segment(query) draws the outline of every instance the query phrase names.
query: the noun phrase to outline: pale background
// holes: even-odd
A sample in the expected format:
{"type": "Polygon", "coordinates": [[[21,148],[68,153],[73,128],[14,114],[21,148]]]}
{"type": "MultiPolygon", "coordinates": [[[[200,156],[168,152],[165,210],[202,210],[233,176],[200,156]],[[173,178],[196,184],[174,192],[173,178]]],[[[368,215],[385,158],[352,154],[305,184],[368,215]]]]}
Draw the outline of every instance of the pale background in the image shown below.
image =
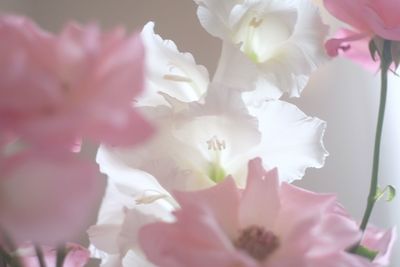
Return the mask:
{"type": "MultiPolygon", "coordinates": [[[[337,192],[339,199],[350,213],[360,221],[364,209],[369,185],[379,89],[379,81],[378,76],[363,70],[362,68],[344,59],[335,59],[321,68],[315,73],[300,99],[289,99],[309,115],[318,117],[328,122],[328,127],[325,137],[325,144],[330,153],[324,168],[316,170],[308,170],[304,179],[300,184],[305,187],[320,192],[337,192]]],[[[28,15],[47,30],[56,31],[66,22],[71,19],[83,22],[98,22],[106,28],[118,25],[124,25],[132,30],[139,30],[148,20],[156,21],[156,31],[165,38],[173,39],[181,51],[191,52],[199,63],[204,64],[212,75],[215,69],[220,50],[220,41],[207,34],[198,23],[195,13],[195,4],[190,0],[0,0],[1,13],[12,13],[28,15]]],[[[391,184],[400,189],[400,117],[400,77],[391,77],[381,156],[381,185],[391,184]]],[[[381,202],[377,204],[372,217],[372,222],[378,226],[389,227],[400,224],[400,196],[391,203],[381,202]]],[[[397,243],[393,256],[392,267],[398,266],[400,262],[400,245],[397,243]]],[[[333,25],[338,24],[323,11],[325,21],[333,25]]],[[[83,233],[80,240],[86,240],[83,233]]]]}

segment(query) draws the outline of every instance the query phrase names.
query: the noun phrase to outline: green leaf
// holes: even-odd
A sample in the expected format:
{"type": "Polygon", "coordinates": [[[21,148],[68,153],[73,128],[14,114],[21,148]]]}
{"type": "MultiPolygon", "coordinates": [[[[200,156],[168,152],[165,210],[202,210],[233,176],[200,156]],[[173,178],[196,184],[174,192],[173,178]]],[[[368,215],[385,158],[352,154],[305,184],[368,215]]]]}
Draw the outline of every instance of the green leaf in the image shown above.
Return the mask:
{"type": "Polygon", "coordinates": [[[386,201],[389,202],[390,202],[395,198],[396,194],[396,189],[391,185],[387,185],[383,190],[378,187],[375,196],[375,201],[376,201],[382,198],[385,194],[386,192],[386,201]]]}
{"type": "Polygon", "coordinates": [[[372,250],[364,246],[360,245],[354,249],[353,252],[353,253],[361,256],[370,260],[371,261],[373,261],[379,252],[377,251],[372,250]]]}
{"type": "Polygon", "coordinates": [[[389,202],[390,202],[395,198],[396,194],[396,189],[391,185],[389,185],[386,187],[388,192],[387,195],[387,197],[386,201],[389,202]]]}

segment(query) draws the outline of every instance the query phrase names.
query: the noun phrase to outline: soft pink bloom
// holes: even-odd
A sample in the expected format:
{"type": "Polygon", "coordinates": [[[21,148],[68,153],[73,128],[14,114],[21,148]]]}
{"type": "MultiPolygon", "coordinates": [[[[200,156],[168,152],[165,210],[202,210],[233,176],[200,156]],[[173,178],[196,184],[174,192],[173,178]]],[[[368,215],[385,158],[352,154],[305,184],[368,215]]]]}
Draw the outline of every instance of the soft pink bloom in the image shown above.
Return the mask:
{"type": "Polygon", "coordinates": [[[367,228],[362,241],[362,245],[366,247],[371,250],[379,252],[373,261],[375,267],[388,266],[390,263],[390,256],[397,236],[396,227],[389,230],[382,230],[375,227],[369,226],[367,228]]]}
{"type": "Polygon", "coordinates": [[[152,132],[152,128],[132,107],[134,99],[143,89],[144,69],[144,47],[138,34],[127,36],[122,28],[103,34],[96,25],[82,26],[72,23],[68,24],[58,36],[45,32],[27,18],[13,16],[2,16],[0,22],[0,130],[9,130],[39,144],[73,145],[79,137],[87,138],[97,142],[102,142],[112,145],[132,145],[146,138],[152,132]]]}
{"type": "MultiPolygon", "coordinates": [[[[332,15],[353,27],[353,30],[343,30],[334,38],[327,41],[326,46],[327,51],[330,56],[337,56],[340,51],[344,52],[346,56],[365,65],[369,62],[371,65],[367,67],[373,66],[373,61],[369,54],[368,44],[375,36],[379,39],[383,39],[396,41],[400,41],[400,16],[397,14],[400,9],[400,1],[396,0],[324,0],[325,6],[332,15]],[[349,52],[354,49],[359,51],[354,54],[349,52]]],[[[393,52],[399,52],[400,45],[394,42],[392,45],[393,52]]]]}
{"type": "MultiPolygon", "coordinates": [[[[68,252],[64,261],[63,267],[82,267],[89,261],[90,255],[89,251],[85,248],[77,244],[69,243],[65,246],[68,252]]],[[[26,243],[17,250],[18,255],[21,257],[22,261],[24,267],[40,267],[36,253],[32,244],[26,243]]],[[[46,265],[50,267],[56,266],[56,249],[52,247],[45,246],[41,246],[41,247],[46,265]]]]}
{"type": "Polygon", "coordinates": [[[26,150],[8,156],[0,155],[0,228],[15,241],[19,243],[30,240],[52,244],[74,238],[88,223],[90,211],[95,208],[101,192],[97,166],[91,162],[80,159],[77,154],[70,152],[62,153],[55,153],[26,150]]]}
{"type": "Polygon", "coordinates": [[[243,191],[239,190],[231,177],[212,188],[200,191],[175,193],[175,196],[182,208],[175,212],[176,219],[174,223],[159,222],[146,225],[139,231],[139,241],[148,259],[156,265],[166,267],[202,267],[207,266],[230,267],[234,266],[249,267],[274,266],[285,267],[293,266],[302,267],[373,266],[361,257],[347,253],[346,249],[357,243],[361,236],[356,223],[336,211],[337,202],[334,195],[312,193],[286,183],[279,184],[277,169],[267,172],[263,168],[260,158],[249,162],[248,184],[243,191]]]}

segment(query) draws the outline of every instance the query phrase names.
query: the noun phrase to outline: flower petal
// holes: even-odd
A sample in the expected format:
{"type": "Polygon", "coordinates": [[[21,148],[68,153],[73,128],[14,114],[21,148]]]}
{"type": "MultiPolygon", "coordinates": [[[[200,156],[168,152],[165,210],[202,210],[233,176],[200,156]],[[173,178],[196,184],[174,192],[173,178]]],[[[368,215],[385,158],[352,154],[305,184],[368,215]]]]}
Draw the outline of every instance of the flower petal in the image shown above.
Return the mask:
{"type": "Polygon", "coordinates": [[[160,104],[167,104],[166,100],[158,93],[161,92],[185,102],[196,101],[204,94],[207,89],[209,79],[207,69],[203,66],[197,65],[193,57],[190,53],[183,53],[179,52],[174,42],[170,40],[164,40],[158,35],[154,34],[154,22],[149,22],[144,27],[141,35],[143,39],[146,48],[147,82],[147,89],[144,94],[139,97],[137,105],[149,105],[154,106],[160,104]]]}
{"type": "Polygon", "coordinates": [[[322,143],[322,138],[326,127],[326,123],[316,118],[308,117],[295,106],[291,104],[281,101],[268,101],[263,103],[258,107],[249,107],[250,114],[257,117],[259,121],[259,125],[262,136],[261,145],[253,152],[253,155],[258,155],[263,159],[263,163],[266,168],[278,167],[279,173],[279,177],[281,181],[291,181],[302,178],[307,167],[321,168],[328,154],[322,143]]]}
{"type": "Polygon", "coordinates": [[[0,160],[0,167],[2,175],[0,182],[0,224],[12,237],[18,241],[32,240],[45,243],[53,244],[73,238],[84,226],[88,221],[89,211],[93,208],[101,193],[101,186],[98,174],[97,168],[94,164],[78,159],[74,153],[47,153],[28,151],[0,160]]]}
{"type": "Polygon", "coordinates": [[[249,161],[247,184],[242,196],[240,204],[240,209],[239,213],[241,230],[247,227],[256,225],[264,227],[269,230],[273,230],[274,223],[279,212],[280,207],[279,190],[279,180],[276,168],[268,172],[263,169],[261,158],[257,158],[249,161]]]}

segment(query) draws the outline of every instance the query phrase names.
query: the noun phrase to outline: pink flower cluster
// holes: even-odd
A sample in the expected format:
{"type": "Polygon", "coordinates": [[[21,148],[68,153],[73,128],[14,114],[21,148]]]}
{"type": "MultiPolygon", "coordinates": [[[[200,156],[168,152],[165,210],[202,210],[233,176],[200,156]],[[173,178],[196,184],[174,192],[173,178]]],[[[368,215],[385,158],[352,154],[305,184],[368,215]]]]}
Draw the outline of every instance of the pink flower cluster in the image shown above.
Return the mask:
{"type": "Polygon", "coordinates": [[[277,169],[268,172],[264,170],[260,159],[253,159],[249,164],[248,183],[244,190],[238,189],[231,177],[212,188],[194,192],[176,192],[175,196],[181,208],[175,212],[176,221],[172,223],[158,222],[147,225],[141,229],[139,237],[141,245],[148,259],[157,266],[170,267],[202,267],[207,266],[230,267],[234,266],[249,267],[275,266],[286,267],[320,267],[354,266],[361,267],[387,265],[387,258],[395,236],[393,231],[384,232],[376,229],[369,229],[361,244],[382,251],[372,262],[360,256],[349,253],[349,249],[360,241],[362,236],[357,224],[349,218],[337,202],[334,195],[318,194],[304,190],[287,183],[279,183],[277,169]]]}
{"type": "Polygon", "coordinates": [[[327,53],[331,56],[337,56],[341,51],[346,56],[353,60],[360,63],[368,68],[376,67],[371,57],[369,49],[369,43],[374,37],[378,43],[383,39],[392,41],[392,55],[394,62],[399,63],[400,59],[400,16],[397,14],[400,9],[400,2],[397,0],[332,0],[324,0],[325,6],[332,15],[353,27],[353,30],[343,29],[338,32],[336,37],[327,41],[326,46],[327,53]]]}
{"type": "Polygon", "coordinates": [[[68,24],[57,36],[44,31],[31,21],[25,18],[16,16],[2,16],[0,20],[0,218],[0,241],[5,238],[4,233],[15,241],[21,242],[30,240],[52,244],[72,238],[83,225],[87,223],[87,216],[99,199],[101,191],[98,167],[82,155],[71,151],[76,149],[76,144],[86,140],[93,143],[102,142],[113,146],[132,145],[145,140],[154,129],[135,110],[132,105],[134,98],[142,91],[144,82],[144,47],[138,34],[127,36],[123,29],[117,29],[103,34],[96,25],[81,26],[73,23],[68,24]]]}

